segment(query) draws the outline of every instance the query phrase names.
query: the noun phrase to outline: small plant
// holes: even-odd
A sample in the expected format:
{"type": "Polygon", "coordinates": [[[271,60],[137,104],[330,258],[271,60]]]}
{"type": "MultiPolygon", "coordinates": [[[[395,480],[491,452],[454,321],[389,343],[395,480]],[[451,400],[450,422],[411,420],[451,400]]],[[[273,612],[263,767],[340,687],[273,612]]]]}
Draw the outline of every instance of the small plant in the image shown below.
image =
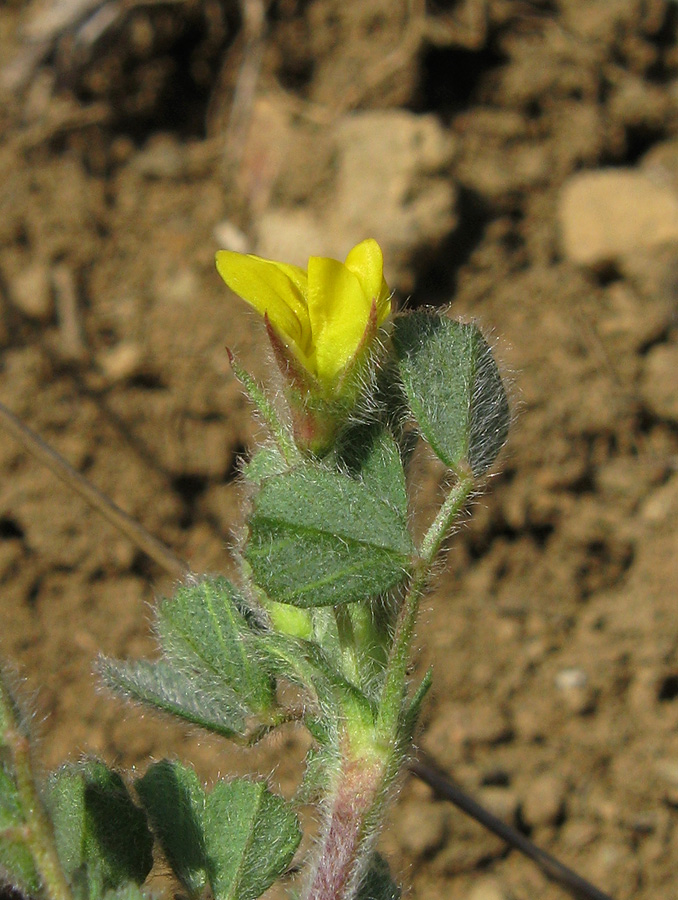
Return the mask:
{"type": "Polygon", "coordinates": [[[299,795],[290,803],[255,779],[220,780],[207,791],[189,766],[167,760],[152,764],[131,786],[99,760],[64,766],[41,784],[34,775],[27,723],[4,676],[0,696],[0,876],[24,894],[54,900],[134,900],[143,896],[142,886],[159,849],[189,899],[254,900],[289,870],[301,837],[294,803],[316,802],[321,823],[314,851],[302,861],[301,896],[306,900],[388,900],[400,894],[374,844],[407,756],[432,673],[411,685],[408,670],[417,612],[441,547],[506,440],[509,418],[506,396],[489,347],[475,324],[455,321],[436,311],[416,311],[393,315],[379,245],[371,239],[356,245],[344,262],[312,257],[307,269],[224,251],[217,255],[217,268],[228,285],[262,314],[283,384],[277,392],[266,391],[232,359],[233,368],[271,436],[242,470],[252,494],[236,584],[224,578],[189,578],[156,609],[156,630],[163,657],[158,662],[101,660],[103,682],[121,694],[248,746],[287,722],[299,722],[314,738],[299,795]],[[449,470],[449,490],[423,538],[416,542],[409,529],[408,463],[420,435],[449,470]]]}

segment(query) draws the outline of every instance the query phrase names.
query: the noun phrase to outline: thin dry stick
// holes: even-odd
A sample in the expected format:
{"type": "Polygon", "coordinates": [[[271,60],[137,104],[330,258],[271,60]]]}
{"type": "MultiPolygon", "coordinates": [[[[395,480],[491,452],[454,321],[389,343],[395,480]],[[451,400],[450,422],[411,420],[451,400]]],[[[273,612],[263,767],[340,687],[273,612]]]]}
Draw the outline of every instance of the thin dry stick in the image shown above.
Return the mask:
{"type": "MultiPolygon", "coordinates": [[[[123,511],[79,473],[56,451],[49,446],[0,403],[0,421],[14,438],[37,459],[44,464],[174,578],[184,578],[190,571],[186,563],[123,511]]],[[[426,783],[436,792],[538,865],[545,875],[558,883],[573,896],[582,900],[613,900],[609,896],[537,846],[522,834],[492,814],[435,768],[420,761],[413,761],[409,766],[411,772],[426,783]]]]}
{"type": "MultiPolygon", "coordinates": [[[[264,34],[266,26],[266,6],[263,0],[240,0],[240,6],[244,44],[242,61],[236,82],[235,89],[224,140],[224,169],[239,172],[245,147],[247,132],[250,124],[263,55],[264,34]]],[[[227,59],[223,65],[229,64],[227,59]]]]}
{"type": "Polygon", "coordinates": [[[452,803],[487,829],[495,834],[511,846],[536,863],[547,877],[556,882],[578,900],[613,900],[610,896],[603,892],[551,855],[538,847],[525,836],[487,810],[455,784],[448,777],[432,766],[420,761],[415,761],[409,764],[410,771],[431,787],[436,794],[452,803]]]}
{"type": "Polygon", "coordinates": [[[4,404],[0,403],[0,421],[11,435],[30,453],[47,467],[133,542],[138,547],[174,578],[184,578],[191,571],[187,564],[114,503],[71,466],[66,460],[19,420],[4,404]]]}
{"type": "Polygon", "coordinates": [[[60,327],[61,347],[61,352],[64,359],[76,362],[83,362],[87,356],[87,351],[78,302],[77,291],[74,275],[70,267],[63,262],[54,266],[52,273],[52,280],[55,291],[57,312],[60,327]]]}

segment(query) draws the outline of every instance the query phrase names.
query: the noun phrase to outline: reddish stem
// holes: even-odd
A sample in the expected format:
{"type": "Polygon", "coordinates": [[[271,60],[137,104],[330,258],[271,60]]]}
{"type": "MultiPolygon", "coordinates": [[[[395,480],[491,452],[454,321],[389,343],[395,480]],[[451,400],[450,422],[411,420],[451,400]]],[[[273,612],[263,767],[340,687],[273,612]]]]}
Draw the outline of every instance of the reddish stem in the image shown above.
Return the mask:
{"type": "Polygon", "coordinates": [[[373,757],[352,759],[344,758],[318,850],[319,854],[304,900],[350,900],[363,875],[376,830],[374,811],[381,792],[384,773],[383,763],[373,757]]]}

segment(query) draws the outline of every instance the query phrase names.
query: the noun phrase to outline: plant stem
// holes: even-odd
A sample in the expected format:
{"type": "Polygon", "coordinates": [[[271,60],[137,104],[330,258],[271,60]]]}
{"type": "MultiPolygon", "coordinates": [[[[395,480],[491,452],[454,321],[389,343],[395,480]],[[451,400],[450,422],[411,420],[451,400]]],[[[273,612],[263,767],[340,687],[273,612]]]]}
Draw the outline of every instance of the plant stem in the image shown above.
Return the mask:
{"type": "Polygon", "coordinates": [[[395,634],[387,666],[381,698],[377,728],[378,737],[383,743],[391,742],[396,739],[406,685],[407,667],[409,663],[411,643],[420,600],[428,579],[432,564],[454,520],[466,502],[473,488],[473,478],[469,475],[462,475],[451,490],[423,539],[420,550],[420,559],[398,615],[395,634]]]}
{"type": "Polygon", "coordinates": [[[8,748],[12,757],[13,771],[20,800],[25,826],[22,830],[22,836],[31,853],[45,893],[52,900],[72,900],[72,895],[58,856],[51,822],[40,797],[33,769],[28,738],[23,734],[16,705],[0,672],[0,722],[4,727],[0,736],[0,743],[8,748]]]}
{"type": "Polygon", "coordinates": [[[330,800],[328,814],[317,850],[316,862],[303,900],[351,900],[368,864],[372,843],[376,836],[376,826],[384,785],[385,763],[375,755],[353,757],[348,749],[342,755],[341,765],[330,800]]]}
{"type": "MultiPolygon", "coordinates": [[[[386,794],[404,759],[405,748],[401,746],[401,721],[411,643],[420,599],[427,582],[432,564],[448,531],[474,488],[471,475],[462,475],[451,490],[422,542],[419,560],[398,616],[396,631],[387,665],[377,720],[369,729],[370,737],[366,744],[364,727],[353,728],[361,749],[351,748],[351,724],[345,729],[340,748],[340,765],[329,799],[329,809],[319,845],[317,859],[304,900],[351,900],[369,862],[371,849],[383,811],[386,794]]],[[[346,623],[338,616],[338,621],[347,633],[346,623]]]]}
{"type": "Polygon", "coordinates": [[[360,662],[358,657],[352,620],[347,605],[336,605],[334,611],[343,664],[343,672],[346,678],[357,686],[361,684],[360,662]]]}
{"type": "Polygon", "coordinates": [[[471,474],[462,474],[449,493],[423,539],[420,550],[422,561],[430,568],[439,550],[455,519],[465,504],[473,489],[474,483],[471,474]]]}

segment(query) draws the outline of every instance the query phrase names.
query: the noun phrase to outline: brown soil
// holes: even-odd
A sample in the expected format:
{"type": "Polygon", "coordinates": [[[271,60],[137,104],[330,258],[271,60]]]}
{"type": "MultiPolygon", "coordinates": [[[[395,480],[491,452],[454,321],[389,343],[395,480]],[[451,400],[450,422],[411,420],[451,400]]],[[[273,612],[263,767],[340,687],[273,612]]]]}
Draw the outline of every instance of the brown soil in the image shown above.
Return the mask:
{"type": "MultiPolygon", "coordinates": [[[[465,787],[616,898],[678,896],[678,410],[677,243],[640,248],[596,269],[579,269],[560,249],[557,211],[561,187],[579,169],[637,165],[658,149],[675,162],[678,133],[678,6],[668,0],[462,0],[428,4],[389,0],[280,0],[269,7],[255,96],[248,99],[243,76],[256,59],[256,39],[247,45],[235,2],[189,0],[176,4],[137,5],[89,48],[63,36],[23,82],[15,77],[0,108],[0,288],[0,399],[84,474],[199,571],[226,571],[238,518],[237,465],[258,435],[228,365],[225,346],[236,349],[243,364],[262,373],[260,325],[226,293],[213,268],[214,251],[233,234],[250,250],[279,243],[303,258],[309,251],[339,254],[370,232],[385,245],[389,281],[415,303],[452,303],[453,313],[475,316],[496,336],[497,352],[513,385],[514,428],[498,474],[457,536],[420,626],[421,664],[435,663],[435,687],[420,744],[465,787]],[[391,171],[410,179],[394,210],[378,207],[391,171]],[[431,129],[429,137],[400,145],[383,137],[404,123],[431,129]],[[349,163],[375,152],[378,165],[349,163]],[[358,198],[351,170],[366,180],[358,198]]],[[[92,753],[126,767],[168,755],[191,759],[204,777],[248,768],[242,753],[135,710],[99,692],[91,673],[97,653],[134,657],[152,652],[148,606],[172,581],[0,431],[0,554],[2,655],[13,662],[33,693],[45,766],[92,753]]],[[[557,898],[565,895],[534,868],[415,782],[406,783],[383,845],[414,897],[557,898]]],[[[6,65],[27,51],[24,27],[42,21],[39,7],[14,1],[0,7],[0,57],[6,65]]],[[[302,739],[293,731],[257,752],[257,764],[288,788],[295,778],[302,739]]],[[[425,517],[435,501],[440,472],[424,459],[417,479],[425,517]]]]}

